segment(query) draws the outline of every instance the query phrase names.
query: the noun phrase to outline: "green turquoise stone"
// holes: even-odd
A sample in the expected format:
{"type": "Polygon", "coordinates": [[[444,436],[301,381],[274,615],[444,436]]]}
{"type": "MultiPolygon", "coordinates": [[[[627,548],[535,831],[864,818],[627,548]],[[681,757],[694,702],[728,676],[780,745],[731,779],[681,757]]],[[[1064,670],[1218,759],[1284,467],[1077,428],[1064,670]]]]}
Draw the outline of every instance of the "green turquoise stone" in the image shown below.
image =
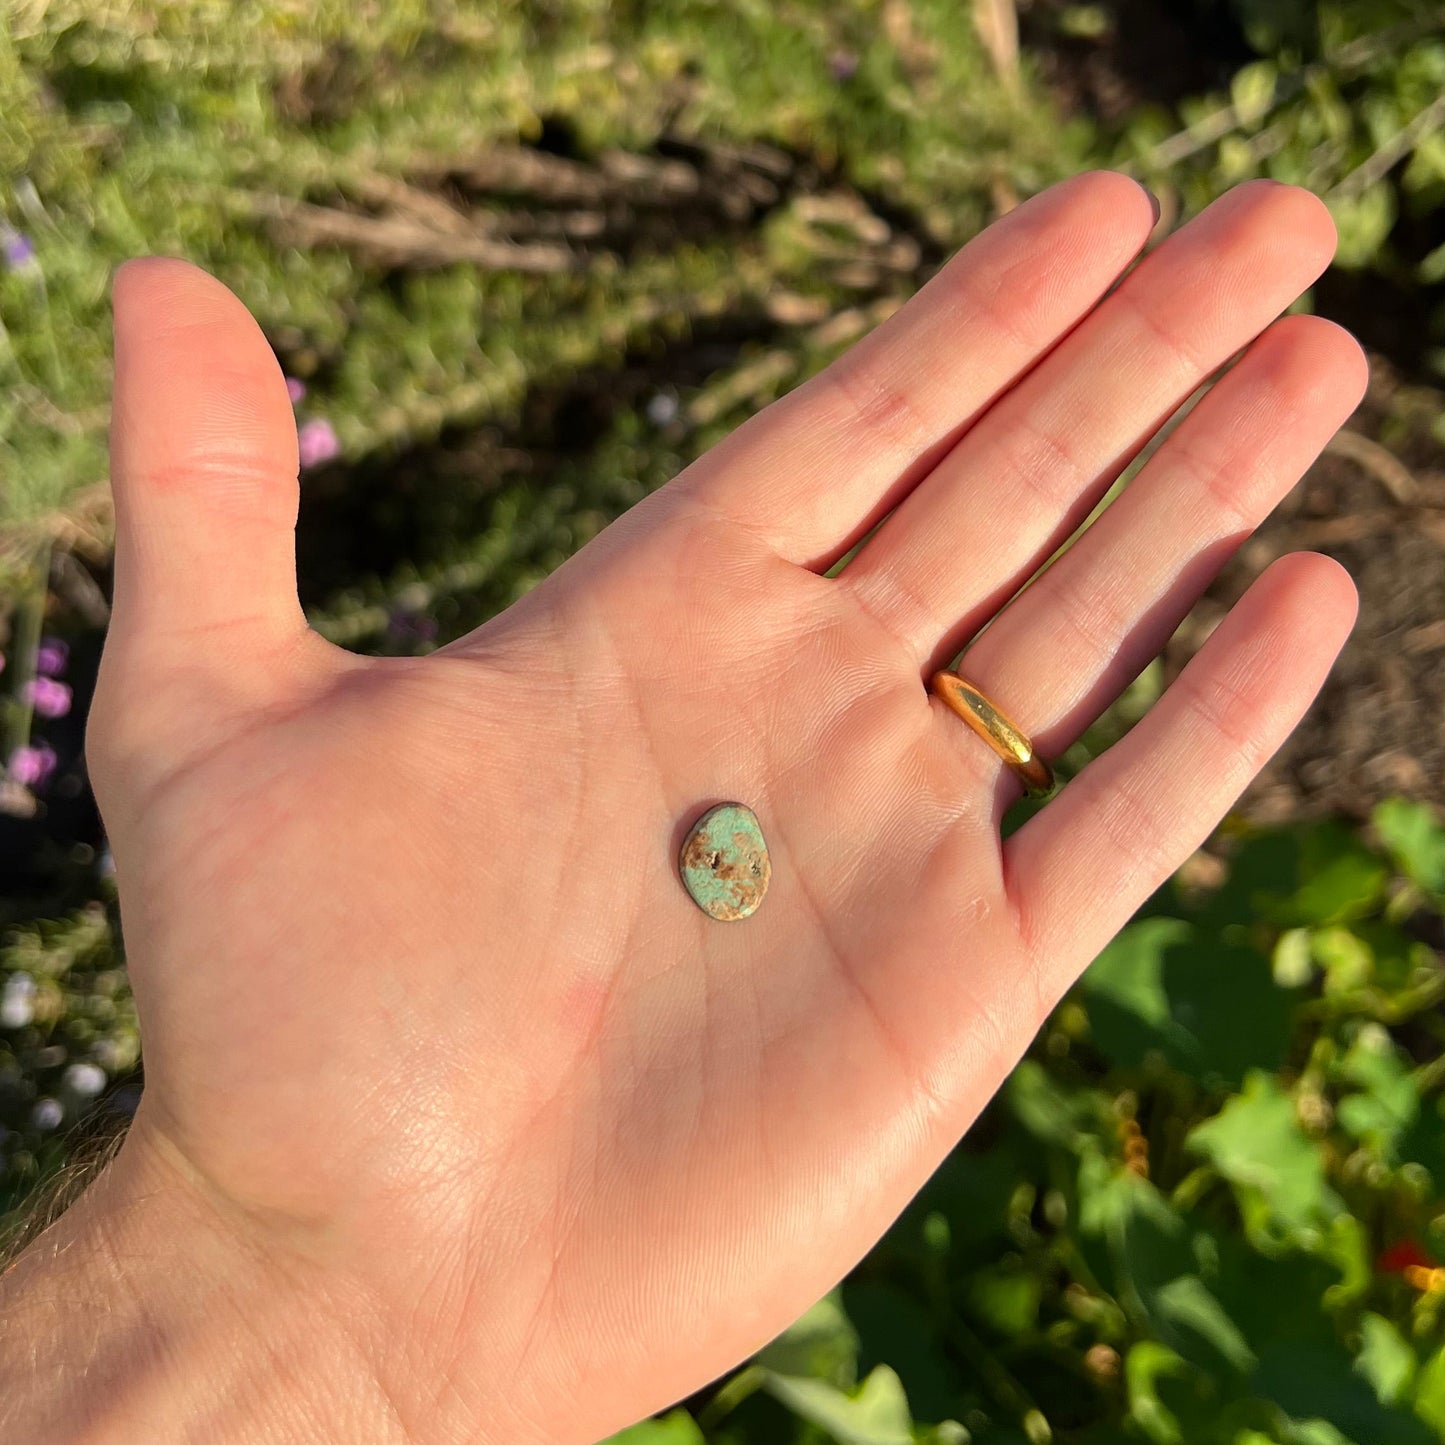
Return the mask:
{"type": "Polygon", "coordinates": [[[749,807],[733,801],[715,806],[702,815],[684,840],[679,861],[681,878],[690,896],[707,915],[720,921],[732,921],[748,917],[760,906],[771,878],[771,866],[759,819],[749,807]]]}

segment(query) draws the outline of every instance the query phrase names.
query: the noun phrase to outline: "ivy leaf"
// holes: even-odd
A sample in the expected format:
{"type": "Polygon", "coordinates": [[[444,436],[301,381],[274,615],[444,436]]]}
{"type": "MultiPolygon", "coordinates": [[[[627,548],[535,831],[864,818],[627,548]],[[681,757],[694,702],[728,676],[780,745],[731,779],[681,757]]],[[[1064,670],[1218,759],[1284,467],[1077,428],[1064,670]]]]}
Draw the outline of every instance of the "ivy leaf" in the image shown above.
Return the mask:
{"type": "Polygon", "coordinates": [[[1310,940],[1312,958],[1324,969],[1324,987],[1327,994],[1349,993],[1366,986],[1370,981],[1373,965],[1373,956],[1367,944],[1351,929],[1341,926],[1332,926],[1315,930],[1310,940]]]}
{"type": "Polygon", "coordinates": [[[1250,1195],[1263,1205],[1265,1214],[1292,1234],[1322,1226],[1340,1205],[1326,1184],[1322,1153],[1305,1135],[1297,1119],[1292,1097],[1269,1075],[1253,1071],[1245,1081],[1243,1092],[1231,1098],[1217,1115],[1196,1127],[1188,1136],[1188,1146],[1208,1158],[1218,1172],[1236,1186],[1246,1204],[1250,1195]]]}
{"type": "Polygon", "coordinates": [[[1035,1059],[1024,1059],[1015,1069],[1007,1083],[1007,1100],[1020,1125],[1042,1142],[1075,1153],[1083,1152],[1092,1140],[1105,1137],[1112,1132],[1107,1102],[1097,1090],[1070,1089],[1052,1077],[1035,1059]]]}
{"type": "Polygon", "coordinates": [[[603,1445],[705,1445],[705,1438],[695,1421],[684,1411],[678,1410],[661,1419],[644,1421],[609,1438],[603,1445]]]}
{"type": "Polygon", "coordinates": [[[1387,1164],[1397,1163],[1397,1146],[1414,1124],[1420,1108],[1415,1085],[1386,1031],[1379,1026],[1362,1027],[1340,1066],[1340,1076],[1360,1089],[1340,1100],[1336,1115],[1342,1127],[1356,1138],[1371,1146],[1387,1164]]]}
{"type": "MultiPolygon", "coordinates": [[[[1427,805],[1399,798],[1383,801],[1375,810],[1372,820],[1376,831],[1403,874],[1437,902],[1445,903],[1445,827],[1427,805]]],[[[1441,247],[1442,267],[1445,267],[1445,247],[1441,247]]]]}
{"type": "Polygon", "coordinates": [[[1374,913],[1383,900],[1389,880],[1389,866],[1342,823],[1331,821],[1256,835],[1244,839],[1232,862],[1229,876],[1200,912],[1199,923],[1217,929],[1264,920],[1281,928],[1349,923],[1374,913]]]}
{"type": "Polygon", "coordinates": [[[1402,1401],[1409,1389],[1416,1372],[1417,1360],[1413,1349],[1394,1324],[1380,1315],[1366,1312],[1361,1319],[1362,1344],[1355,1360],[1355,1370],[1369,1382],[1381,1404],[1393,1405],[1402,1401]]]}
{"type": "Polygon", "coordinates": [[[813,1377],[843,1388],[851,1388],[857,1377],[858,1335],[836,1294],[829,1294],[808,1310],[792,1325],[757,1354],[755,1363],[780,1375],[813,1377]]]}
{"type": "Polygon", "coordinates": [[[822,1429],[838,1445],[912,1445],[912,1421],[907,1399],[897,1373],[883,1364],[874,1369],[855,1393],[847,1393],[821,1380],[771,1373],[765,1388],[797,1416],[822,1429]]]}
{"type": "Polygon", "coordinates": [[[1422,1101],[1413,1124],[1398,1144],[1400,1162],[1414,1163],[1425,1169],[1430,1176],[1435,1194],[1439,1195],[1445,1188],[1445,1099],[1435,1097],[1422,1101]]]}
{"type": "Polygon", "coordinates": [[[1199,1243],[1183,1217],[1152,1184],[1122,1169],[1113,1176],[1113,1210],[1094,1215],[1107,1234],[1121,1299],[1136,1317],[1145,1318],[1160,1344],[1213,1377],[1247,1374],[1254,1364],[1254,1354],[1247,1340],[1202,1276],[1201,1269],[1212,1250],[1196,1248],[1199,1243]]]}
{"type": "Polygon", "coordinates": [[[1203,1241],[1213,1253],[1208,1282],[1230,1320],[1236,1325],[1257,1359],[1284,1341],[1329,1345],[1336,1339],[1336,1331],[1324,1304],[1338,1286],[1342,1264],[1338,1258],[1329,1259],[1292,1249],[1269,1255],[1259,1252],[1242,1234],[1234,1231],[1209,1236],[1203,1241]]]}

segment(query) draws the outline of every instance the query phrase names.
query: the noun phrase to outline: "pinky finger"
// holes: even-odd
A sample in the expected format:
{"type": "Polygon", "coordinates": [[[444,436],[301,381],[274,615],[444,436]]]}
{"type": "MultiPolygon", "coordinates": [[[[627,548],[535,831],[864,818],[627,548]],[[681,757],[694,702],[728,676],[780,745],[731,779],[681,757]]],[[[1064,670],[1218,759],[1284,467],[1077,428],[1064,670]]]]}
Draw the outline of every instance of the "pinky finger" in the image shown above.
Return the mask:
{"type": "Polygon", "coordinates": [[[1257,580],[1157,704],[1124,739],[1086,767],[1058,797],[1005,843],[1005,876],[1023,937],[1032,946],[1041,994],[1051,1004],[1142,904],[1204,840],[1300,720],[1324,681],[1355,620],[1357,597],[1349,574],[1328,558],[1306,553],[1281,558],[1257,580]]]}

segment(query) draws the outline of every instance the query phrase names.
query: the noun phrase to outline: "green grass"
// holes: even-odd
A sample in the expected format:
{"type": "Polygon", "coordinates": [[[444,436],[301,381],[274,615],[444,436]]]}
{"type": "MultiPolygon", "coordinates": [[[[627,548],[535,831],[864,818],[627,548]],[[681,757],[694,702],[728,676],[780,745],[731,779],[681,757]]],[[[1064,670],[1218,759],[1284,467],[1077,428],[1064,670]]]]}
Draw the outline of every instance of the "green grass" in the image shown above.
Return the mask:
{"type": "MultiPolygon", "coordinates": [[[[416,445],[454,426],[514,418],[529,389],[618,364],[624,351],[675,337],[701,316],[762,316],[771,297],[795,293],[826,314],[857,298],[837,277],[851,240],[798,214],[803,196],[877,187],[943,248],[958,243],[988,218],[990,181],[1029,191],[1074,167],[1081,154],[1041,104],[1009,104],[952,5],[915,7],[900,50],[876,6],[682,4],[665,7],[565,3],[527,17],[524,7],[471,7],[438,24],[418,5],[384,5],[376,22],[346,4],[279,5],[230,8],[124,4],[38,6],[0,41],[0,174],[13,179],[0,213],[36,242],[37,260],[0,282],[0,521],[14,558],[106,477],[103,444],[109,381],[108,276],[121,259],[143,252],[179,253],[214,271],[244,297],[292,370],[313,384],[308,407],[332,420],[351,459],[416,445]],[[560,142],[596,175],[619,149],[649,157],[664,136],[730,150],[759,140],[824,177],[782,187],[741,218],[688,233],[680,212],[583,248],[574,269],[546,275],[378,256],[362,246],[302,241],[283,215],[299,205],[367,209],[385,184],[436,191],[438,176],[516,144],[560,142]],[[844,54],[856,56],[857,73],[841,82],[830,68],[844,54]]],[[[482,192],[469,199],[501,231],[530,198],[482,192]]],[[[558,210],[629,209],[625,186],[558,210]]],[[[700,198],[705,207],[718,177],[703,169],[700,198]]],[[[892,288],[905,295],[918,276],[905,269],[892,288]]],[[[799,365],[817,363],[798,340],[799,365]]]]}

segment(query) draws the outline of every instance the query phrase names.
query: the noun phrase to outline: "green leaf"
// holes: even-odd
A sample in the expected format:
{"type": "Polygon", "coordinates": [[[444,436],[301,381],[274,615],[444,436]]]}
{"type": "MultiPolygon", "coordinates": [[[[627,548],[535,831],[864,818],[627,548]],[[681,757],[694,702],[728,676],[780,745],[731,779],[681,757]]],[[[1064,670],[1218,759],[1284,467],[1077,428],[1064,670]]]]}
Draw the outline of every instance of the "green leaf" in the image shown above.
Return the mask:
{"type": "Polygon", "coordinates": [[[1327,195],[1325,199],[1335,221],[1340,243],[1335,255],[1335,264],[1343,269],[1360,269],[1370,264],[1376,257],[1395,223],[1396,211],[1393,191],[1387,183],[1376,183],[1355,196],[1327,195]]]}
{"type": "Polygon", "coordinates": [[[1218,1172],[1242,1191],[1257,1196],[1273,1219],[1292,1232],[1323,1225],[1339,1205],[1325,1183],[1324,1162],[1319,1148],[1305,1135],[1296,1117],[1293,1098],[1269,1075],[1254,1071],[1246,1080],[1243,1092],[1229,1100],[1219,1114],[1196,1127],[1188,1136],[1189,1147],[1208,1158],[1218,1172]]]}
{"type": "Polygon", "coordinates": [[[1245,66],[1234,75],[1230,89],[1230,97],[1241,124],[1247,127],[1254,125],[1267,114],[1273,102],[1276,90],[1277,72],[1275,65],[1270,61],[1261,60],[1245,66]]]}
{"type": "Polygon", "coordinates": [[[1366,1312],[1361,1319],[1362,1346],[1355,1359],[1355,1370],[1370,1383],[1380,1403],[1390,1405],[1398,1404],[1407,1393],[1414,1378],[1417,1362],[1414,1350],[1392,1322],[1377,1314],[1366,1312]]]}
{"type": "Polygon", "coordinates": [[[1024,1334],[1036,1325],[1043,1292],[1042,1280],[1016,1262],[982,1267],[971,1274],[965,1287],[965,1297],[970,1313],[991,1330],[1005,1337],[1024,1334]]]}
{"type": "Polygon", "coordinates": [[[1193,1078],[1236,1087],[1250,1068],[1275,1069],[1282,1063],[1288,1046],[1296,996],[1275,983],[1268,958],[1249,948],[1204,937],[1183,920],[1159,917],[1140,920],[1124,930],[1086,972],[1081,986],[1095,1043],[1117,1066],[1139,1070],[1153,1053],[1193,1078]]]}
{"type": "Polygon", "coordinates": [[[1130,1417],[1149,1441],[1159,1445],[1183,1445],[1185,1438],[1178,1419],[1164,1404],[1159,1395],[1159,1383],[1162,1378],[1189,1373],[1190,1367],[1182,1358],[1158,1342],[1146,1340],[1133,1345],[1126,1354],[1124,1371],[1130,1417]]]}
{"type": "Polygon", "coordinates": [[[1114,1062],[1137,1068],[1150,1047],[1159,1047],[1171,1021],[1168,997],[1161,980],[1163,954],[1171,947],[1191,942],[1195,932],[1189,923],[1174,917],[1145,918],[1126,927],[1103,951],[1084,974],[1081,985],[1089,1006],[1091,1031],[1097,1043],[1114,1062]]]}
{"type": "Polygon", "coordinates": [[[705,1445],[705,1438],[695,1421],[684,1411],[678,1410],[661,1419],[644,1421],[609,1438],[603,1445],[705,1445]]]}
{"type": "Polygon", "coordinates": [[[1419,1099],[1414,1082],[1386,1030],[1377,1025],[1362,1027],[1340,1065],[1340,1076],[1360,1089],[1342,1098],[1337,1108],[1337,1117],[1343,1129],[1370,1146],[1388,1163],[1396,1163],[1398,1144],[1414,1124],[1419,1111],[1419,1099]]]}
{"type": "MultiPolygon", "coordinates": [[[[1417,274],[1421,282],[1427,285],[1437,285],[1445,280],[1445,243],[1434,248],[1423,257],[1417,268],[1417,274]]],[[[1441,153],[1445,153],[1444,146],[1441,153]]]]}
{"type": "Polygon", "coordinates": [[[1435,953],[1421,940],[1409,937],[1398,927],[1382,919],[1365,919],[1352,924],[1352,931],[1368,949],[1371,956],[1370,973],[1373,986],[1390,993],[1403,991],[1431,976],[1436,966],[1435,953]]]}
{"type": "MultiPolygon", "coordinates": [[[[984,1151],[976,1147],[977,1130],[947,1157],[884,1240],[883,1251],[888,1260],[901,1259],[916,1269],[934,1269],[940,1259],[995,1258],[1004,1245],[1009,1204],[1029,1166],[1025,1158],[1037,1152],[1037,1145],[1020,1129],[1011,1126],[984,1151]]],[[[1005,1100],[993,1106],[1001,1118],[1008,1113],[1005,1100]]]]}
{"type": "Polygon", "coordinates": [[[1414,1400],[1416,1413],[1441,1436],[1445,1436],[1445,1347],[1434,1354],[1419,1373],[1414,1400]]]}
{"type": "Polygon", "coordinates": [[[1326,992],[1334,994],[1351,992],[1367,985],[1372,975],[1373,956],[1368,946],[1349,928],[1336,925],[1315,930],[1311,936],[1311,954],[1324,971],[1326,992]]]}
{"type": "Polygon", "coordinates": [[[914,1413],[924,1420],[941,1421],[958,1410],[963,1388],[958,1372],[944,1354],[944,1336],[939,1321],[910,1293],[886,1283],[849,1280],[842,1286],[846,1308],[861,1340],[859,1367],[865,1372],[882,1363],[895,1368],[914,1413]]]}
{"type": "MultiPolygon", "coordinates": [[[[1190,1337],[1206,1344],[1235,1371],[1246,1373],[1255,1363],[1254,1354],[1240,1329],[1198,1275],[1188,1273],[1171,1280],[1156,1292],[1151,1303],[1153,1312],[1170,1326],[1176,1336],[1190,1337]]],[[[1191,1350],[1190,1358],[1199,1353],[1191,1350]]]]}
{"type": "Polygon", "coordinates": [[[873,1370],[855,1393],[846,1393],[823,1381],[770,1373],[766,1388],[792,1412],[823,1430],[838,1445],[912,1445],[912,1421],[907,1399],[897,1373],[882,1364],[873,1370]]]}
{"type": "Polygon", "coordinates": [[[791,1326],[758,1353],[755,1363],[780,1375],[813,1377],[850,1389],[857,1377],[858,1334],[848,1318],[836,1293],[830,1293],[812,1307],[791,1326]]]}
{"type": "Polygon", "coordinates": [[[1338,1260],[1322,1258],[1294,1249],[1264,1255],[1237,1231],[1208,1236],[1216,1256],[1209,1275],[1210,1288],[1257,1358],[1285,1340],[1327,1346],[1337,1338],[1334,1327],[1323,1306],[1331,1290],[1338,1287],[1341,1266],[1338,1260]]]}
{"type": "Polygon", "coordinates": [[[1280,935],[1272,954],[1272,970],[1276,983],[1283,988],[1298,988],[1308,984],[1314,976],[1315,971],[1311,948],[1311,934],[1307,928],[1291,928],[1280,935]]]}
{"type": "Polygon", "coordinates": [[[1106,1225],[1121,1298],[1135,1315],[1144,1317],[1161,1344],[1213,1377],[1249,1372],[1255,1359],[1248,1342],[1200,1274],[1203,1259],[1210,1251],[1197,1249],[1200,1242],[1175,1207],[1150,1183],[1122,1169],[1117,1174],[1115,1210],[1106,1225]]]}
{"type": "MultiPolygon", "coordinates": [[[[1372,820],[1375,829],[1391,856],[1406,876],[1434,899],[1445,902],[1445,827],[1428,805],[1394,797],[1383,802],[1375,809],[1372,820]]],[[[1445,258],[1445,246],[1439,252],[1445,258]]]]}
{"type": "Polygon", "coordinates": [[[1329,821],[1257,834],[1245,839],[1234,856],[1227,880],[1201,910],[1200,923],[1216,928],[1266,921],[1284,929],[1345,923],[1373,914],[1384,900],[1390,869],[1347,825],[1329,821]]]}

